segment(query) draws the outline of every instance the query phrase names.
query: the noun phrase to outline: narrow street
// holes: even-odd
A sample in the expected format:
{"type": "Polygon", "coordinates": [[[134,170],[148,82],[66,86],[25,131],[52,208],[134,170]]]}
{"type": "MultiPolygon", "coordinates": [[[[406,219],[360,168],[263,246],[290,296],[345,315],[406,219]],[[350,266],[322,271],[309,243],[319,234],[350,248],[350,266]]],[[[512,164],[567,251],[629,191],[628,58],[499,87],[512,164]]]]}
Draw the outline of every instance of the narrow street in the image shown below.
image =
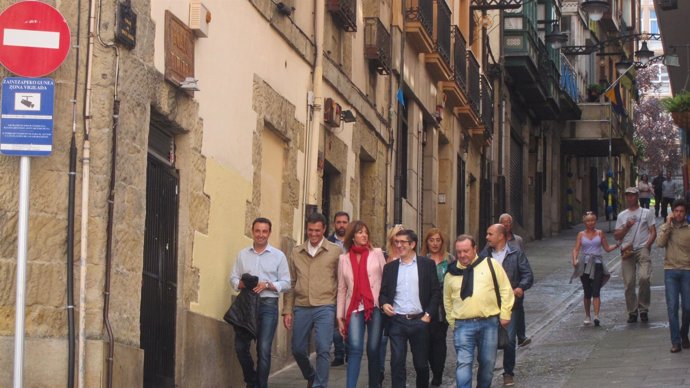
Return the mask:
{"type": "MultiPolygon", "coordinates": [[[[518,349],[515,382],[515,387],[566,387],[570,388],[594,386],[611,387],[681,387],[690,385],[690,350],[671,355],[663,281],[663,249],[653,247],[652,298],[649,323],[628,324],[620,272],[620,258],[617,250],[605,256],[612,278],[602,290],[601,327],[583,326],[582,293],[579,278],[569,282],[572,271],[569,260],[577,232],[583,229],[581,224],[554,237],[527,244],[527,254],[535,275],[535,285],[527,292],[525,301],[528,336],[532,338],[532,344],[518,349]]],[[[294,364],[270,377],[270,383],[277,387],[303,387],[307,385],[294,364]]],[[[455,358],[452,342],[452,333],[448,334],[448,354],[442,387],[454,387],[454,370],[455,358]]],[[[331,368],[330,387],[345,387],[345,366],[331,368]]],[[[501,351],[495,369],[494,387],[502,387],[501,351]]],[[[408,355],[408,387],[414,387],[414,372],[408,355]]],[[[366,387],[366,363],[364,359],[358,387],[366,387]]],[[[608,221],[600,221],[598,227],[606,232],[611,243],[612,239],[608,221]]],[[[383,387],[390,387],[389,365],[386,365],[387,374],[383,387]]]]}

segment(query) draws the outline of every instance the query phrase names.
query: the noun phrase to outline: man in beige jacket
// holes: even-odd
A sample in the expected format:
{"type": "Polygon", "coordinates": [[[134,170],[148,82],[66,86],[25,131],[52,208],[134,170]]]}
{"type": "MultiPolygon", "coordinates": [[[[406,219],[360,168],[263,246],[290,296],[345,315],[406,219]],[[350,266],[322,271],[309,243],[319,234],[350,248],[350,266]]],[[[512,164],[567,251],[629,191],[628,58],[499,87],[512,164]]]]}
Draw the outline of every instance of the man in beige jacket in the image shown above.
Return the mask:
{"type": "Polygon", "coordinates": [[[334,330],[336,311],[337,281],[337,270],[341,248],[337,245],[328,241],[324,236],[326,220],[321,213],[314,213],[307,218],[307,230],[308,240],[293,249],[288,261],[292,283],[291,289],[285,294],[283,310],[283,321],[286,328],[293,330],[292,343],[292,353],[307,383],[308,388],[317,387],[324,388],[328,386],[329,366],[329,352],[334,330]],[[308,342],[313,326],[317,356],[315,368],[309,361],[308,342]]]}

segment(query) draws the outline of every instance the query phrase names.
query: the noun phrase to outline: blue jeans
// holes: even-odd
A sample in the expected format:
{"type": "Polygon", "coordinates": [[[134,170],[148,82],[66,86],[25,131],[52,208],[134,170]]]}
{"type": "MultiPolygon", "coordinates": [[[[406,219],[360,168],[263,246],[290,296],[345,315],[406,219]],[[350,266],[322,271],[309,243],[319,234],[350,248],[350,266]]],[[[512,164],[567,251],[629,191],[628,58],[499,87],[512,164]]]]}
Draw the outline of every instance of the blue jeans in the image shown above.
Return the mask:
{"type": "Polygon", "coordinates": [[[254,363],[250,354],[251,338],[236,334],[235,341],[235,348],[244,376],[244,381],[248,384],[263,388],[268,386],[267,382],[271,366],[271,349],[274,336],[277,325],[278,315],[278,298],[261,298],[259,313],[259,327],[256,346],[257,356],[257,370],[254,369],[254,363]]]}
{"type": "Polygon", "coordinates": [[[369,388],[375,388],[379,386],[379,379],[381,368],[379,364],[381,336],[382,332],[382,319],[380,309],[374,308],[369,321],[364,322],[364,312],[356,312],[352,314],[349,324],[347,341],[348,349],[348,359],[346,381],[348,388],[356,388],[359,374],[364,345],[364,331],[367,330],[367,354],[368,362],[369,388]]]}
{"type": "Polygon", "coordinates": [[[688,336],[690,317],[690,270],[678,270],[664,269],[665,292],[668,314],[671,341],[673,345],[681,345],[681,336],[688,336]],[[682,324],[679,328],[679,295],[682,302],[682,324]]]}
{"type": "Polygon", "coordinates": [[[475,349],[478,349],[478,360],[479,366],[477,380],[477,388],[490,388],[493,376],[493,371],[497,355],[498,317],[493,317],[482,319],[455,320],[454,343],[457,356],[456,379],[457,388],[472,388],[472,371],[475,349]]]}
{"type": "Polygon", "coordinates": [[[524,317],[524,307],[521,305],[514,309],[511,314],[511,320],[507,328],[508,336],[508,345],[503,354],[503,364],[504,374],[514,376],[514,369],[516,362],[516,342],[517,334],[516,330],[517,326],[518,315],[522,312],[524,317]]]}
{"type": "Polygon", "coordinates": [[[314,307],[294,307],[292,347],[292,353],[301,371],[304,378],[308,380],[313,379],[313,388],[324,388],[328,386],[329,370],[330,365],[329,356],[330,346],[333,336],[335,317],[335,305],[326,305],[314,307]],[[308,344],[312,326],[314,329],[314,334],[316,353],[316,363],[315,367],[311,365],[309,358],[308,344]]]}
{"type": "Polygon", "coordinates": [[[379,358],[380,365],[380,369],[382,374],[385,373],[385,363],[386,355],[388,344],[388,335],[382,334],[380,349],[380,360],[379,358]]]}
{"type": "Polygon", "coordinates": [[[392,387],[406,387],[406,374],[407,342],[409,341],[413,360],[413,364],[416,374],[416,388],[428,388],[429,384],[429,370],[428,359],[430,338],[429,333],[429,324],[422,321],[419,318],[410,320],[400,316],[393,316],[389,322],[389,340],[391,348],[391,358],[390,362],[392,379],[392,387]]]}
{"type": "Polygon", "coordinates": [[[346,346],[343,338],[337,329],[334,332],[333,336],[334,354],[334,358],[344,360],[346,352],[346,346]]]}

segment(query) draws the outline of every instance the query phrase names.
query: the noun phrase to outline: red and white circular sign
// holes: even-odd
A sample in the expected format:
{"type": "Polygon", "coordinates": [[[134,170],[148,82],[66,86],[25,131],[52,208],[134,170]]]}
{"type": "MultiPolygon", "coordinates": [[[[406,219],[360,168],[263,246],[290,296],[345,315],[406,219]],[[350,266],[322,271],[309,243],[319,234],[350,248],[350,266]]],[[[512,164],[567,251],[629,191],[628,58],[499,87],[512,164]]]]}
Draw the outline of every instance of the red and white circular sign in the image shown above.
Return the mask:
{"type": "Polygon", "coordinates": [[[42,2],[30,0],[19,2],[10,6],[0,14],[0,63],[14,74],[25,77],[41,77],[53,72],[62,64],[68,53],[70,46],[70,32],[68,24],[60,12],[54,8],[42,2]]]}

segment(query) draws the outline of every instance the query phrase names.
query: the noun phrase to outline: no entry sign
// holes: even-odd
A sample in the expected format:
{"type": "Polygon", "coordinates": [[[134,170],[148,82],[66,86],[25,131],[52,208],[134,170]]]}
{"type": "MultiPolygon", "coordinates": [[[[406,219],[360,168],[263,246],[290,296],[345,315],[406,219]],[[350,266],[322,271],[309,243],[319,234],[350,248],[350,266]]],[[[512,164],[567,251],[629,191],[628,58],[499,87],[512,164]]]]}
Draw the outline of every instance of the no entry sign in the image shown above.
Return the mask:
{"type": "Polygon", "coordinates": [[[13,73],[25,77],[40,77],[53,72],[62,64],[68,53],[70,45],[70,32],[69,27],[63,16],[54,8],[44,3],[37,1],[23,1],[12,5],[0,14],[0,63],[13,73]]]}

